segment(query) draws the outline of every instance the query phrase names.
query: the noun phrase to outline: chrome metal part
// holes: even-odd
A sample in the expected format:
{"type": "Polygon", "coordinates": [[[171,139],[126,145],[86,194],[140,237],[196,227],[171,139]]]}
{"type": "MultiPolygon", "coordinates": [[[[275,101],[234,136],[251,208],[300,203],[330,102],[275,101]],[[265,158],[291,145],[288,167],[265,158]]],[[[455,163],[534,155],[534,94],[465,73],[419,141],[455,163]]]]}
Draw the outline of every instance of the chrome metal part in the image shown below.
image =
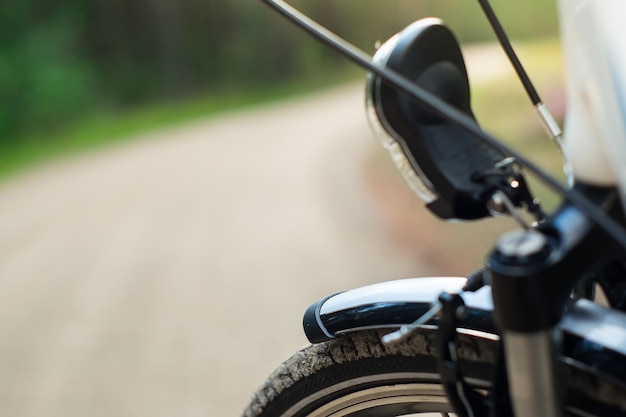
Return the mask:
{"type": "Polygon", "coordinates": [[[504,255],[511,257],[528,257],[541,252],[547,243],[547,238],[540,232],[533,230],[514,230],[503,235],[497,243],[497,250],[504,255]]]}
{"type": "MultiPolygon", "coordinates": [[[[500,169],[516,164],[516,159],[513,157],[507,157],[495,164],[494,168],[497,170],[500,169]]],[[[516,168],[519,169],[519,168],[520,167],[516,168]]]]}
{"type": "Polygon", "coordinates": [[[520,226],[527,230],[532,229],[533,225],[528,223],[521,214],[520,212],[511,201],[506,194],[501,191],[495,191],[488,203],[488,208],[491,214],[495,216],[500,216],[506,214],[510,214],[520,226]]]}
{"type": "Polygon", "coordinates": [[[556,378],[556,360],[555,345],[557,341],[557,332],[553,329],[532,333],[506,332],[504,336],[505,352],[510,391],[515,417],[561,417],[562,413],[560,407],[561,399],[556,378]]]}
{"type": "Polygon", "coordinates": [[[550,138],[554,140],[560,152],[563,159],[563,171],[566,176],[569,188],[573,186],[574,180],[572,168],[570,163],[564,150],[563,141],[563,134],[560,127],[547,107],[543,102],[541,102],[534,106],[543,126],[550,138]]]}
{"type": "Polygon", "coordinates": [[[556,141],[560,148],[560,143],[562,132],[560,127],[545,104],[543,102],[539,102],[535,107],[541,121],[549,136],[556,141]]]}
{"type": "Polygon", "coordinates": [[[425,324],[437,314],[441,311],[442,307],[441,303],[435,302],[429,310],[413,323],[406,325],[402,325],[399,330],[396,331],[383,336],[382,341],[385,344],[389,344],[403,341],[406,337],[410,336],[413,331],[419,328],[425,324]]]}

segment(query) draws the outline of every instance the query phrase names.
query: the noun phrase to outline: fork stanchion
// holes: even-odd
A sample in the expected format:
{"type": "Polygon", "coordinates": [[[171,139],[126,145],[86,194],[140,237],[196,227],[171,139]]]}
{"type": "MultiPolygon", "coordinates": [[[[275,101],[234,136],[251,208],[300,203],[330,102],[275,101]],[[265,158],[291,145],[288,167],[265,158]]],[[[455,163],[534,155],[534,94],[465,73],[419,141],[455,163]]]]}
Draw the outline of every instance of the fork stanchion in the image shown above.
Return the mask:
{"type": "Polygon", "coordinates": [[[544,307],[544,301],[538,294],[549,294],[551,291],[543,291],[541,284],[544,280],[546,271],[551,269],[551,255],[554,248],[545,235],[535,230],[526,229],[507,233],[500,238],[490,259],[489,267],[497,325],[501,328],[511,400],[515,416],[520,417],[542,416],[547,417],[562,417],[561,405],[562,401],[561,388],[558,383],[557,372],[557,338],[555,337],[554,322],[559,320],[554,311],[544,307]]]}

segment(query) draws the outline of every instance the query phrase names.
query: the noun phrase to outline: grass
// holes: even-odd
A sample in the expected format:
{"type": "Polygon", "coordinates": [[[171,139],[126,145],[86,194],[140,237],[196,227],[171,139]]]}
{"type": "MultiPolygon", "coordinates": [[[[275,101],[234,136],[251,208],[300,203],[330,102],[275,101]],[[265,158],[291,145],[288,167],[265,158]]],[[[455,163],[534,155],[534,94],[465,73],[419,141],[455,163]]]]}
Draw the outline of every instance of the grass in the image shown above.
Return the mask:
{"type": "Polygon", "coordinates": [[[53,160],[57,158],[91,149],[134,139],[143,133],[174,125],[217,115],[295,96],[326,86],[354,78],[354,72],[344,71],[329,77],[321,77],[303,82],[291,82],[278,87],[246,89],[240,87],[212,93],[189,100],[177,102],[164,102],[151,104],[129,111],[103,111],[75,123],[53,131],[38,131],[30,135],[10,139],[0,143],[0,179],[6,179],[38,164],[53,160]]]}

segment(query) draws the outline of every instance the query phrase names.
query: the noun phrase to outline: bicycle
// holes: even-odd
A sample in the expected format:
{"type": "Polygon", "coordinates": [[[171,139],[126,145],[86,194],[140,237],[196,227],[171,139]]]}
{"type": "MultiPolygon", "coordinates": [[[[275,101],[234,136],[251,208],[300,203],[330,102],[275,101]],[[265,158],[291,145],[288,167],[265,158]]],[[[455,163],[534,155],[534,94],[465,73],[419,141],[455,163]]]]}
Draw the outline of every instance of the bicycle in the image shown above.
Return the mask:
{"type": "Polygon", "coordinates": [[[246,417],[355,416],[394,416],[433,412],[463,416],[626,416],[626,218],[624,214],[626,172],[620,159],[626,152],[626,42],[620,42],[620,18],[626,17],[626,2],[567,0],[559,1],[561,27],[568,71],[568,106],[565,141],[526,74],[487,0],[478,0],[552,138],[563,148],[569,181],[567,188],[480,128],[473,115],[469,100],[470,89],[460,46],[452,31],[437,18],[420,19],[383,44],[372,58],[280,0],[262,0],[291,21],[368,71],[367,86],[368,113],[404,179],[434,214],[443,219],[474,219],[507,214],[519,221],[521,229],[502,235],[489,255],[485,267],[463,278],[419,278],[385,282],[328,296],[314,304],[304,314],[304,330],[312,345],[298,352],[280,366],[259,389],[245,412],[246,417]],[[546,214],[528,186],[524,170],[531,172],[563,197],[560,207],[546,214]],[[608,301],[608,307],[593,302],[600,289],[608,301]]]}

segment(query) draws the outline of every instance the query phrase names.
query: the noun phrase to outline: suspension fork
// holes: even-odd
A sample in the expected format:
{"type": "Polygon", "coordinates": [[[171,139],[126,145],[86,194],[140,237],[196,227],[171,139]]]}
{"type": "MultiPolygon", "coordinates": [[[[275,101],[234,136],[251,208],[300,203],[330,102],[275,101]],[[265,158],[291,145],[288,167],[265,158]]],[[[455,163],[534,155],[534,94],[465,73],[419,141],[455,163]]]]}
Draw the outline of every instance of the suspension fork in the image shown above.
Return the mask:
{"type": "MultiPolygon", "coordinates": [[[[563,415],[562,387],[558,366],[558,354],[560,350],[560,338],[556,328],[570,299],[572,291],[588,269],[601,260],[619,250],[618,246],[592,223],[588,217],[575,207],[566,203],[541,225],[537,229],[519,230],[507,233],[500,238],[489,258],[487,275],[490,280],[494,305],[494,319],[501,332],[512,405],[515,417],[559,417],[563,415]]],[[[605,188],[579,186],[600,208],[609,212],[615,204],[615,193],[605,188]]]]}

